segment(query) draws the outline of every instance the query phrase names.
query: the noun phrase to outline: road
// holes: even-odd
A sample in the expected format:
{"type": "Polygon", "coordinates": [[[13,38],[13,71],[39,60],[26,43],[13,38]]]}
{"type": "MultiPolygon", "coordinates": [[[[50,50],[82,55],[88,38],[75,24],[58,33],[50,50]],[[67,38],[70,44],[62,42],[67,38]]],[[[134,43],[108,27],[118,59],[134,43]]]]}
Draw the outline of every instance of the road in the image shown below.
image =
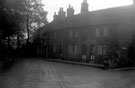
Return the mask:
{"type": "Polygon", "coordinates": [[[135,70],[116,71],[112,70],[105,70],[97,68],[84,66],[78,65],[74,65],[61,63],[44,61],[38,60],[24,60],[15,65],[15,66],[6,72],[2,73],[0,73],[0,88],[135,88],[135,70]]]}

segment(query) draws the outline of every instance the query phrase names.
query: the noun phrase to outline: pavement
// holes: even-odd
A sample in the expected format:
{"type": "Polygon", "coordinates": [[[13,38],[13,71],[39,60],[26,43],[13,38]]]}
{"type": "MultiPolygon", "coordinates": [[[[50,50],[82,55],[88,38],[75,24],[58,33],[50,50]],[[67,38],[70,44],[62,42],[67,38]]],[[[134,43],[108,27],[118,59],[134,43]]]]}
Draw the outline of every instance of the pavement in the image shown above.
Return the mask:
{"type": "Polygon", "coordinates": [[[39,60],[34,60],[30,59],[32,60],[25,60],[18,63],[12,67],[12,68],[5,72],[1,73],[0,74],[0,88],[135,88],[135,70],[126,70],[122,71],[110,70],[103,70],[99,68],[90,67],[81,65],[77,65],[69,64],[54,62],[39,60]]]}
{"type": "MultiPolygon", "coordinates": [[[[46,60],[54,62],[59,62],[69,64],[73,64],[80,65],[89,66],[93,67],[104,68],[104,65],[102,64],[96,64],[91,62],[91,63],[82,62],[70,61],[63,60],[59,59],[46,59],[46,60]]],[[[43,59],[44,59],[44,58],[43,57],[43,59]]]]}
{"type": "MultiPolygon", "coordinates": [[[[96,64],[98,63],[94,64],[96,63],[91,63],[81,62],[69,61],[58,59],[49,59],[41,58],[46,60],[48,60],[46,61],[57,62],[69,64],[81,65],[93,67],[102,68],[103,70],[104,66],[103,64],[96,64]]],[[[107,70],[135,70],[135,67],[125,67],[121,68],[117,68],[109,69],[107,70]]]]}

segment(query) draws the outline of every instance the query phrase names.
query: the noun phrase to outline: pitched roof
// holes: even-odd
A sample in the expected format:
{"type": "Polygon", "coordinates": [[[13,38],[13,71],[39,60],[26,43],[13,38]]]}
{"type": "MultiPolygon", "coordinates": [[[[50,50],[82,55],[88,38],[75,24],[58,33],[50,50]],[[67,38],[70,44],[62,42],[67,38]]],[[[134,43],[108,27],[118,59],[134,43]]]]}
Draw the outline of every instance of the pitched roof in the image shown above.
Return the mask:
{"type": "Polygon", "coordinates": [[[52,29],[54,30],[67,28],[76,27],[86,26],[93,25],[99,25],[113,23],[118,23],[125,20],[128,21],[130,21],[132,19],[133,13],[135,9],[134,9],[135,7],[132,5],[128,5],[130,6],[124,6],[112,8],[100,10],[94,11],[92,11],[88,13],[84,14],[80,14],[73,16],[69,18],[65,18],[64,20],[58,21],[54,21],[45,26],[44,28],[46,29],[50,28],[48,29],[52,29]]]}

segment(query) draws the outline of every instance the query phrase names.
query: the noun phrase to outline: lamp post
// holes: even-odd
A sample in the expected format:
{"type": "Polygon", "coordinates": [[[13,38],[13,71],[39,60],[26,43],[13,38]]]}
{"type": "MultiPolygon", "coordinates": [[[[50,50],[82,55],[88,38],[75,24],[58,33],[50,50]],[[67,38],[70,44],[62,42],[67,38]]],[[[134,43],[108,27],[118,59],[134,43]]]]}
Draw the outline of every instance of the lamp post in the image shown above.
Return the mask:
{"type": "MultiPolygon", "coordinates": [[[[134,32],[135,28],[134,23],[133,25],[133,64],[135,67],[135,30],[134,32]]],[[[133,0],[133,15],[132,13],[133,17],[133,24],[135,21],[135,0],[133,0]]]]}

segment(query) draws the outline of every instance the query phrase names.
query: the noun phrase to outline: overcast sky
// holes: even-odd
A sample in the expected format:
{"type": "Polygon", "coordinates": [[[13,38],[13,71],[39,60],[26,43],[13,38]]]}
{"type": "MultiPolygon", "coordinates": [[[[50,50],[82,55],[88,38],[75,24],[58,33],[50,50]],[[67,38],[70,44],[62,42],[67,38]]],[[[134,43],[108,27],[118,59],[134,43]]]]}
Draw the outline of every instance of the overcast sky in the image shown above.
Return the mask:
{"type": "MultiPolygon", "coordinates": [[[[70,3],[72,5],[75,10],[75,14],[81,13],[80,12],[81,6],[81,2],[82,4],[83,0],[43,0],[43,4],[45,4],[45,10],[48,11],[48,15],[47,17],[49,22],[51,22],[53,20],[53,16],[55,11],[58,12],[59,8],[62,7],[64,8],[64,11],[66,11],[70,3]]],[[[134,2],[131,0],[87,0],[89,4],[89,11],[91,11],[95,10],[108,8],[113,7],[119,6],[128,5],[132,4],[134,2]]]]}

